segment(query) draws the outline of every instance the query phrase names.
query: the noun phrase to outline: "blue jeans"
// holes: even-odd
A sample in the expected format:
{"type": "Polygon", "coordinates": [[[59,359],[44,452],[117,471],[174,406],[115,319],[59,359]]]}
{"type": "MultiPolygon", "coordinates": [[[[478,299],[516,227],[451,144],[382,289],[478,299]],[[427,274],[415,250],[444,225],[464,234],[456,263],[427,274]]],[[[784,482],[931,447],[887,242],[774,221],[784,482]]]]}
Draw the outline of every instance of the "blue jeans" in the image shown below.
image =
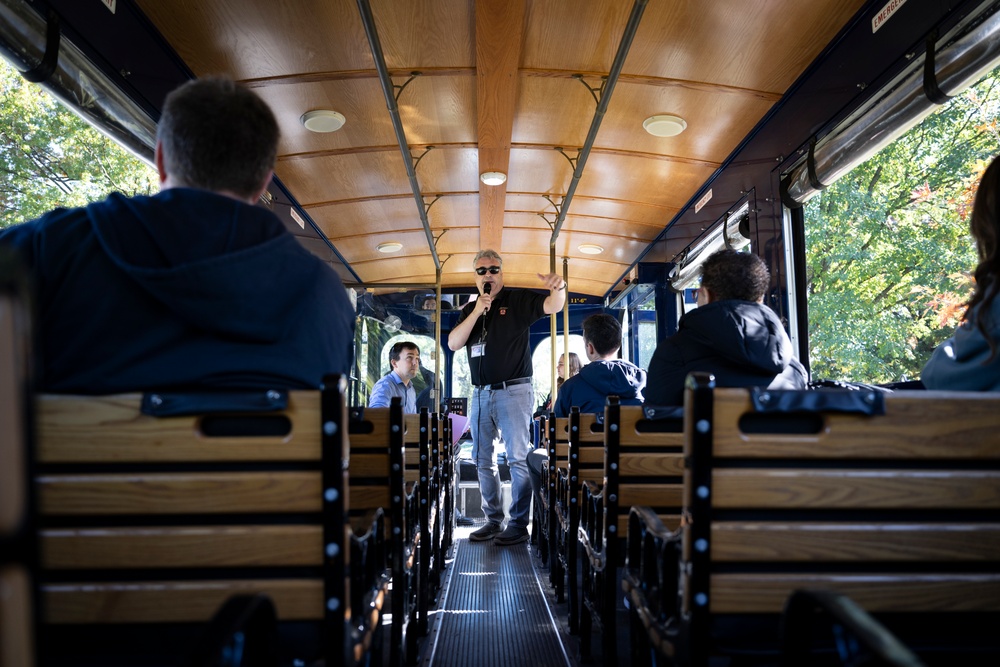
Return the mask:
{"type": "Polygon", "coordinates": [[[532,490],[526,462],[527,453],[533,449],[528,435],[534,403],[534,394],[531,382],[496,390],[474,388],[471,404],[471,430],[473,441],[472,456],[476,463],[484,514],[489,521],[498,524],[503,522],[504,514],[500,498],[500,480],[494,454],[495,446],[502,437],[506,448],[507,461],[510,468],[512,484],[512,497],[509,525],[526,529],[528,523],[532,490]]]}

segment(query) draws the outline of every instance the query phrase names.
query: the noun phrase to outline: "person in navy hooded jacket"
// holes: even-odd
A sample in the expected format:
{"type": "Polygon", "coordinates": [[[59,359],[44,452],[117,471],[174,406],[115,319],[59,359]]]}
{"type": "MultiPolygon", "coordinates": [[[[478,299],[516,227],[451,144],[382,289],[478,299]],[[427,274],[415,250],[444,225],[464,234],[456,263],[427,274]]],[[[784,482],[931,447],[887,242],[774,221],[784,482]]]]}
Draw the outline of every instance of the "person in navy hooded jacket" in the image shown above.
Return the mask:
{"type": "Polygon", "coordinates": [[[646,382],[646,372],[633,364],[617,357],[621,344],[622,328],[617,319],[607,314],[596,314],[585,319],[582,324],[585,349],[589,362],[577,374],[565,381],[559,390],[554,411],[557,417],[567,417],[571,407],[578,406],[581,413],[603,414],[607,396],[619,396],[621,405],[641,405],[643,401],[642,391],[646,382]]]}
{"type": "Polygon", "coordinates": [[[328,265],[306,250],[271,212],[255,204],[271,181],[280,131],[271,110],[257,95],[225,78],[208,78],[185,83],[167,96],[158,128],[155,155],[161,190],[156,196],[127,197],[117,194],[83,208],[54,210],[39,219],[3,230],[0,243],[20,249],[31,269],[36,298],[35,318],[40,360],[39,387],[46,392],[97,394],[131,391],[200,388],[312,388],[328,373],[350,371],[354,315],[341,280],[328,265]]]}

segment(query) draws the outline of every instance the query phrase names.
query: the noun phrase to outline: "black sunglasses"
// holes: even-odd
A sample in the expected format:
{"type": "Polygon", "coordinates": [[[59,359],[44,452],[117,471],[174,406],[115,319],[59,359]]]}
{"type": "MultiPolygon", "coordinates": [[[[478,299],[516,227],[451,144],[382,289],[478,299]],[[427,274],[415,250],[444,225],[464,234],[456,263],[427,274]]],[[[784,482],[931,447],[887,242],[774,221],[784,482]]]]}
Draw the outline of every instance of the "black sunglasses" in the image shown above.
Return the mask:
{"type": "Polygon", "coordinates": [[[497,266],[490,266],[488,267],[478,267],[474,270],[479,276],[485,275],[487,271],[493,275],[497,274],[501,271],[501,267],[497,266]]]}

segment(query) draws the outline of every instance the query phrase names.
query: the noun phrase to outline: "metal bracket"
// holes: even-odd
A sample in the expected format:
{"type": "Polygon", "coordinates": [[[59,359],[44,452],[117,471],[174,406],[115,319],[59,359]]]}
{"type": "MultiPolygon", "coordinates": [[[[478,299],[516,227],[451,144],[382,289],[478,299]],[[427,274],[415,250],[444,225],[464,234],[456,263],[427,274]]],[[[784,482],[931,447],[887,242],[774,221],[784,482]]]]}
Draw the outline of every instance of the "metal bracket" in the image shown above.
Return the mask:
{"type": "Polygon", "coordinates": [[[543,195],[543,197],[555,210],[558,215],[561,211],[561,204],[557,205],[550,197],[549,195],[543,195]]]}
{"type": "Polygon", "coordinates": [[[537,213],[538,217],[542,218],[552,231],[554,231],[555,225],[555,221],[550,221],[547,216],[543,213],[537,213]]]}
{"type": "Polygon", "coordinates": [[[606,76],[601,76],[601,85],[598,87],[591,87],[585,80],[585,75],[581,74],[573,74],[571,77],[579,81],[588,89],[595,101],[595,104],[599,105],[607,80],[606,76]]]}
{"type": "Polygon", "coordinates": [[[441,199],[441,195],[439,193],[429,204],[425,202],[424,203],[425,209],[425,213],[429,212],[430,208],[440,199],[441,199]]]}
{"type": "MultiPolygon", "coordinates": [[[[441,233],[434,237],[434,242],[435,248],[436,248],[439,241],[449,230],[449,229],[445,228],[447,229],[442,230],[441,233]]],[[[444,263],[445,262],[442,262],[442,267],[444,263]]],[[[449,258],[451,257],[449,254],[449,258]]]]}
{"type": "Polygon", "coordinates": [[[418,71],[414,71],[410,73],[410,77],[401,85],[392,84],[393,89],[395,92],[394,97],[396,102],[398,103],[399,98],[404,89],[416,78],[422,75],[422,72],[418,71]]]}
{"type": "Polygon", "coordinates": [[[565,151],[562,147],[555,147],[555,150],[559,152],[568,160],[571,166],[575,173],[577,167],[577,163],[579,159],[579,151],[575,157],[570,157],[565,151]]]}
{"type": "Polygon", "coordinates": [[[435,149],[435,146],[431,145],[426,147],[423,153],[418,156],[414,158],[411,152],[411,159],[414,159],[413,167],[415,171],[420,161],[430,152],[435,149]]]}

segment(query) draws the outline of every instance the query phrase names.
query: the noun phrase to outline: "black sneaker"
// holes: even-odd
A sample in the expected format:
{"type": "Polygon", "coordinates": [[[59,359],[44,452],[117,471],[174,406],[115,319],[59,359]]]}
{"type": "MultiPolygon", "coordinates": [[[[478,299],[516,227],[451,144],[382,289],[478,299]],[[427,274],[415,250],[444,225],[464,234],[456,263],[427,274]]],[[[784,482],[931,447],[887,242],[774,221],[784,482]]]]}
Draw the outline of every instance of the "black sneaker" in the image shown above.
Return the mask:
{"type": "Polygon", "coordinates": [[[529,539],[529,534],[526,528],[513,526],[509,526],[504,530],[495,536],[494,540],[494,544],[502,546],[506,546],[513,545],[525,542],[529,539]]]}
{"type": "Polygon", "coordinates": [[[497,534],[501,533],[501,525],[496,523],[490,522],[471,533],[469,537],[470,541],[486,541],[491,539],[497,534]]]}

